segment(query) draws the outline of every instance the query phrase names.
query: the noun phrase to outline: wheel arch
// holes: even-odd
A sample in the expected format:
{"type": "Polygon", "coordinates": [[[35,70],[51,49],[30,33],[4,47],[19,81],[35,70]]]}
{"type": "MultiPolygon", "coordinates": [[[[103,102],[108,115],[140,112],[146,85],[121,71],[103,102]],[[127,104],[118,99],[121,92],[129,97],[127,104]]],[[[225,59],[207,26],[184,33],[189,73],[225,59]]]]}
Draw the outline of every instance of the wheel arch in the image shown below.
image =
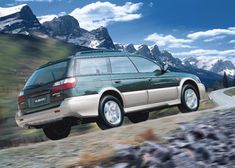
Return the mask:
{"type": "Polygon", "coordinates": [[[179,93],[181,99],[181,93],[183,86],[187,84],[192,84],[190,85],[194,86],[197,91],[199,98],[200,101],[200,91],[196,81],[194,79],[190,78],[183,78],[185,79],[181,80],[180,87],[180,92],[179,90],[180,95],[179,93]]]}
{"type": "Polygon", "coordinates": [[[99,103],[100,101],[103,97],[107,95],[111,95],[118,99],[122,105],[124,109],[125,105],[125,103],[124,98],[120,91],[114,88],[106,88],[102,90],[101,90],[99,94],[100,94],[100,96],[99,103]]]}

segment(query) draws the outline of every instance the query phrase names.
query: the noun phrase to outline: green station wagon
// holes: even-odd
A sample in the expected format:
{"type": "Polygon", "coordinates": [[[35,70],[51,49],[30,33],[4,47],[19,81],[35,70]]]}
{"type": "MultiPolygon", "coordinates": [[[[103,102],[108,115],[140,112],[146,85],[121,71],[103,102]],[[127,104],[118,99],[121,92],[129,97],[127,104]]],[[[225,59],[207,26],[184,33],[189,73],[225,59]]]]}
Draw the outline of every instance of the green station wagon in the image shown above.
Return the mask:
{"type": "Polygon", "coordinates": [[[142,56],[119,51],[109,51],[95,50],[93,51],[84,51],[68,58],[45,64],[36,70],[27,81],[18,98],[18,102],[19,110],[16,114],[16,122],[20,127],[33,128],[42,128],[46,136],[50,139],[57,140],[68,136],[73,125],[85,123],[96,122],[101,129],[106,129],[121,126],[123,122],[124,116],[127,116],[131,122],[136,123],[147,120],[149,116],[149,112],[154,109],[177,105],[182,112],[188,112],[197,111],[199,106],[200,100],[205,97],[205,88],[198,77],[191,74],[171,72],[167,70],[167,66],[161,66],[149,59],[142,56]]]}

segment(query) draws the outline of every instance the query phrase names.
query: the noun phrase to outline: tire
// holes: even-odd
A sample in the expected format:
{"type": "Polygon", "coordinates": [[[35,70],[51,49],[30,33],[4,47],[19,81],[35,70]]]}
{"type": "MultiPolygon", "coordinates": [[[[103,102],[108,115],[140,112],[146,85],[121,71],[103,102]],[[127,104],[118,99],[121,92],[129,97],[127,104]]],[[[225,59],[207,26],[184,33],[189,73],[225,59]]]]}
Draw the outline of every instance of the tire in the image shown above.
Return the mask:
{"type": "Polygon", "coordinates": [[[132,113],[127,115],[128,119],[133,123],[137,123],[142,122],[148,120],[149,116],[149,112],[142,112],[144,113],[139,112],[139,114],[137,111],[136,113],[132,113]]]}
{"type": "Polygon", "coordinates": [[[96,122],[99,127],[99,128],[103,130],[112,128],[121,126],[123,122],[124,118],[124,112],[123,107],[119,100],[115,97],[110,95],[107,95],[102,98],[99,104],[99,114],[98,118],[96,122]]]}
{"type": "Polygon", "coordinates": [[[183,86],[181,94],[181,103],[178,107],[179,109],[182,113],[193,112],[198,110],[200,102],[199,99],[199,94],[195,87],[194,86],[190,84],[187,84],[183,86]],[[190,95],[192,96],[189,96],[190,95]]]}
{"type": "Polygon", "coordinates": [[[64,120],[54,123],[49,124],[43,127],[43,130],[45,134],[49,139],[53,140],[57,140],[65,138],[70,134],[71,128],[71,122],[67,120],[64,120]]]}

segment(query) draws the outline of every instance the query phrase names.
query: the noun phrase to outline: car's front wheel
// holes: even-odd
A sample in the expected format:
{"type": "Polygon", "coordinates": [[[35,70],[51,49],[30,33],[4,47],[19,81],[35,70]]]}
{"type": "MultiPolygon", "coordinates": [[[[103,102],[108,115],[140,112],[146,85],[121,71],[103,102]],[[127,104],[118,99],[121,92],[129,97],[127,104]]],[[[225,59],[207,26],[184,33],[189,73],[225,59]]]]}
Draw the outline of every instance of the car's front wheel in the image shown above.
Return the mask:
{"type": "Polygon", "coordinates": [[[122,125],[124,117],[124,112],[123,107],[119,100],[113,96],[109,95],[107,95],[102,98],[99,105],[99,115],[96,123],[99,127],[99,128],[103,130],[120,126],[122,125]]]}
{"type": "Polygon", "coordinates": [[[133,123],[137,123],[142,122],[148,120],[149,116],[149,112],[141,112],[143,113],[139,112],[140,113],[137,112],[135,113],[131,113],[127,115],[128,119],[133,123]]]}
{"type": "Polygon", "coordinates": [[[45,134],[49,139],[53,140],[57,140],[65,138],[70,134],[71,128],[71,122],[70,122],[66,120],[62,120],[62,121],[57,122],[46,125],[43,128],[43,130],[45,134]]]}
{"type": "Polygon", "coordinates": [[[183,86],[181,94],[181,104],[177,107],[179,107],[180,111],[184,113],[189,112],[197,111],[199,107],[199,94],[198,92],[194,86],[190,84],[187,84],[183,86]]]}

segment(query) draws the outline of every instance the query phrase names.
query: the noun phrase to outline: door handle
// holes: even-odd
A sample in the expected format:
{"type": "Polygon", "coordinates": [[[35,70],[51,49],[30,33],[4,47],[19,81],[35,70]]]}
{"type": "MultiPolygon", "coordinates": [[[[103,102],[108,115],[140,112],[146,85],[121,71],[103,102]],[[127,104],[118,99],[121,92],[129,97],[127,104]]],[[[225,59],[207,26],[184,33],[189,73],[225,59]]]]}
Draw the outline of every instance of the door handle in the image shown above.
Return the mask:
{"type": "Polygon", "coordinates": [[[149,78],[148,81],[151,82],[152,80],[152,78],[149,78]]]}
{"type": "Polygon", "coordinates": [[[116,80],[116,81],[113,82],[117,84],[121,83],[121,81],[120,80],[116,80]]]}

